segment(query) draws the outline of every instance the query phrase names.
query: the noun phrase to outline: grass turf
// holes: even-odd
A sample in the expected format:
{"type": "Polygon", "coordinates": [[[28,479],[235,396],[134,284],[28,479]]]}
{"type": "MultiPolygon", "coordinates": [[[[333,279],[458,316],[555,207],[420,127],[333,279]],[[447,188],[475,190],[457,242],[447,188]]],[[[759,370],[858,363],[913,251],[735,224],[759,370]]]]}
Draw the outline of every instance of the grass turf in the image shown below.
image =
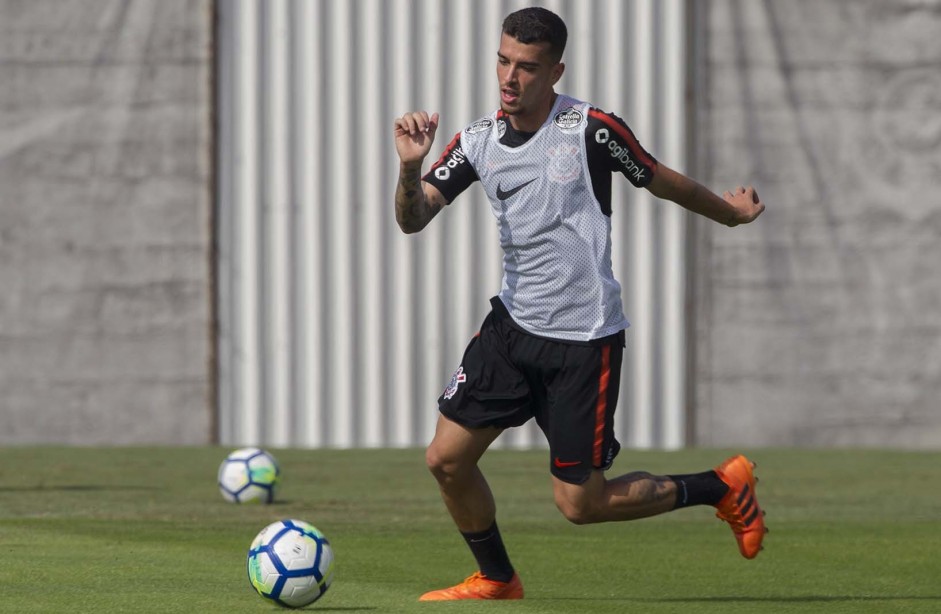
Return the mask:
{"type": "MultiPolygon", "coordinates": [[[[309,609],[331,612],[652,612],[938,612],[941,602],[941,453],[845,450],[755,450],[747,453],[759,462],[759,495],[770,529],[765,551],[753,562],[740,558],[730,532],[707,508],[693,508],[642,521],[576,527],[568,524],[553,507],[545,452],[489,451],[482,462],[498,501],[500,526],[528,595],[520,602],[420,604],[415,601],[423,591],[455,583],[474,570],[473,561],[447,516],[419,450],[317,451],[273,450],[284,471],[278,502],[270,506],[226,504],[215,488],[215,471],[227,451],[220,448],[71,448],[27,447],[0,449],[0,612],[259,612],[281,610],[253,593],[245,574],[245,552],[254,535],[268,523],[281,518],[307,519],[327,534],[337,553],[336,581],[326,595],[309,609]]],[[[624,450],[613,471],[689,472],[713,466],[726,457],[726,451],[640,452],[624,450]]]]}

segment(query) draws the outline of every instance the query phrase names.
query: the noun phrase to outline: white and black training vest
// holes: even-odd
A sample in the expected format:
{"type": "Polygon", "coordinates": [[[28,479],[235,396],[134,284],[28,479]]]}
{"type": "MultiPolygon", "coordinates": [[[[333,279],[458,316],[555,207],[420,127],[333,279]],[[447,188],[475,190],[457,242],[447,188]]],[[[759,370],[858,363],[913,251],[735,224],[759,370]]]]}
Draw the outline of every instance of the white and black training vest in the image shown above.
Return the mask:
{"type": "Polygon", "coordinates": [[[614,278],[611,265],[610,172],[621,171],[635,186],[649,184],[657,162],[641,148],[623,121],[568,96],[559,95],[544,125],[520,146],[509,146],[500,141],[509,128],[508,119],[500,110],[472,123],[458,134],[424,179],[440,188],[450,202],[474,178],[480,181],[497,222],[503,253],[503,279],[499,297],[516,323],[529,333],[556,339],[585,342],[611,335],[629,326],[622,307],[620,283],[614,278]],[[448,185],[453,173],[460,185],[448,185]]]}

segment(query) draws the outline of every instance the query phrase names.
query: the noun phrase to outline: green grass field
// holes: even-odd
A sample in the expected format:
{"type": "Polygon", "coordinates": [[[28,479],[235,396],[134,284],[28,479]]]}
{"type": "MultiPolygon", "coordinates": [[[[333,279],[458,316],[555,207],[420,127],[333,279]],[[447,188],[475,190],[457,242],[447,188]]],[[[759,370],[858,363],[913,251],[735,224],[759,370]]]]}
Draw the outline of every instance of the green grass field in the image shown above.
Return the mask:
{"type": "MultiPolygon", "coordinates": [[[[765,551],[752,562],[740,558],[729,529],[702,506],[636,522],[576,527],[565,522],[552,503],[545,452],[490,451],[483,463],[497,497],[501,528],[528,595],[520,602],[420,604],[415,601],[423,591],[457,582],[474,569],[473,561],[443,508],[420,450],[321,451],[273,450],[282,465],[283,480],[278,503],[268,506],[226,504],[215,487],[215,472],[227,450],[216,448],[27,448],[0,448],[0,612],[258,612],[281,610],[253,593],[245,574],[245,554],[254,535],[270,521],[294,517],[312,522],[329,536],[337,554],[336,581],[327,594],[309,609],[331,612],[645,612],[941,612],[941,454],[885,451],[752,450],[748,454],[759,462],[759,494],[770,528],[765,551]]],[[[613,471],[644,469],[657,473],[686,472],[710,467],[725,458],[727,451],[639,452],[623,450],[613,471]]]]}

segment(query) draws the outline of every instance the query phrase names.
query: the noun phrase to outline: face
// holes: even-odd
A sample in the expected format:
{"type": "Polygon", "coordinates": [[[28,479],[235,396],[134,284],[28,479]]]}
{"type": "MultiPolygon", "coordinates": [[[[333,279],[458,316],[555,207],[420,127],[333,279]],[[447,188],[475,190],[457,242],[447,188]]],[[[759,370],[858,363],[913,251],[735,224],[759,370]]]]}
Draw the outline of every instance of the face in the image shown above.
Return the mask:
{"type": "Polygon", "coordinates": [[[503,112],[511,116],[511,120],[516,128],[535,123],[537,128],[547,116],[553,102],[553,87],[564,71],[564,64],[555,62],[549,57],[549,44],[545,42],[525,44],[507,34],[502,34],[498,56],[497,73],[503,112]]]}

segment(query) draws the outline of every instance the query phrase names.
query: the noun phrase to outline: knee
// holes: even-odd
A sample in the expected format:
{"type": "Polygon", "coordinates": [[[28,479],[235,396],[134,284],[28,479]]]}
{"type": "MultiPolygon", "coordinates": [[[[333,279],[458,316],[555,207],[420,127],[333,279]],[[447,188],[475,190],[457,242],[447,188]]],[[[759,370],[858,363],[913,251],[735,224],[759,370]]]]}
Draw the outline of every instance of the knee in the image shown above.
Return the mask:
{"type": "Polygon", "coordinates": [[[445,472],[448,464],[446,460],[440,452],[432,445],[426,449],[425,458],[426,465],[431,472],[436,475],[445,472]]]}
{"type": "Polygon", "coordinates": [[[437,446],[432,445],[427,448],[425,457],[426,465],[435,478],[440,482],[445,482],[454,478],[459,472],[460,463],[452,456],[446,453],[437,446]]]}
{"type": "Polygon", "coordinates": [[[588,498],[584,497],[571,498],[567,497],[556,497],[556,506],[565,518],[570,522],[576,525],[582,525],[600,522],[596,508],[588,498]]]}

